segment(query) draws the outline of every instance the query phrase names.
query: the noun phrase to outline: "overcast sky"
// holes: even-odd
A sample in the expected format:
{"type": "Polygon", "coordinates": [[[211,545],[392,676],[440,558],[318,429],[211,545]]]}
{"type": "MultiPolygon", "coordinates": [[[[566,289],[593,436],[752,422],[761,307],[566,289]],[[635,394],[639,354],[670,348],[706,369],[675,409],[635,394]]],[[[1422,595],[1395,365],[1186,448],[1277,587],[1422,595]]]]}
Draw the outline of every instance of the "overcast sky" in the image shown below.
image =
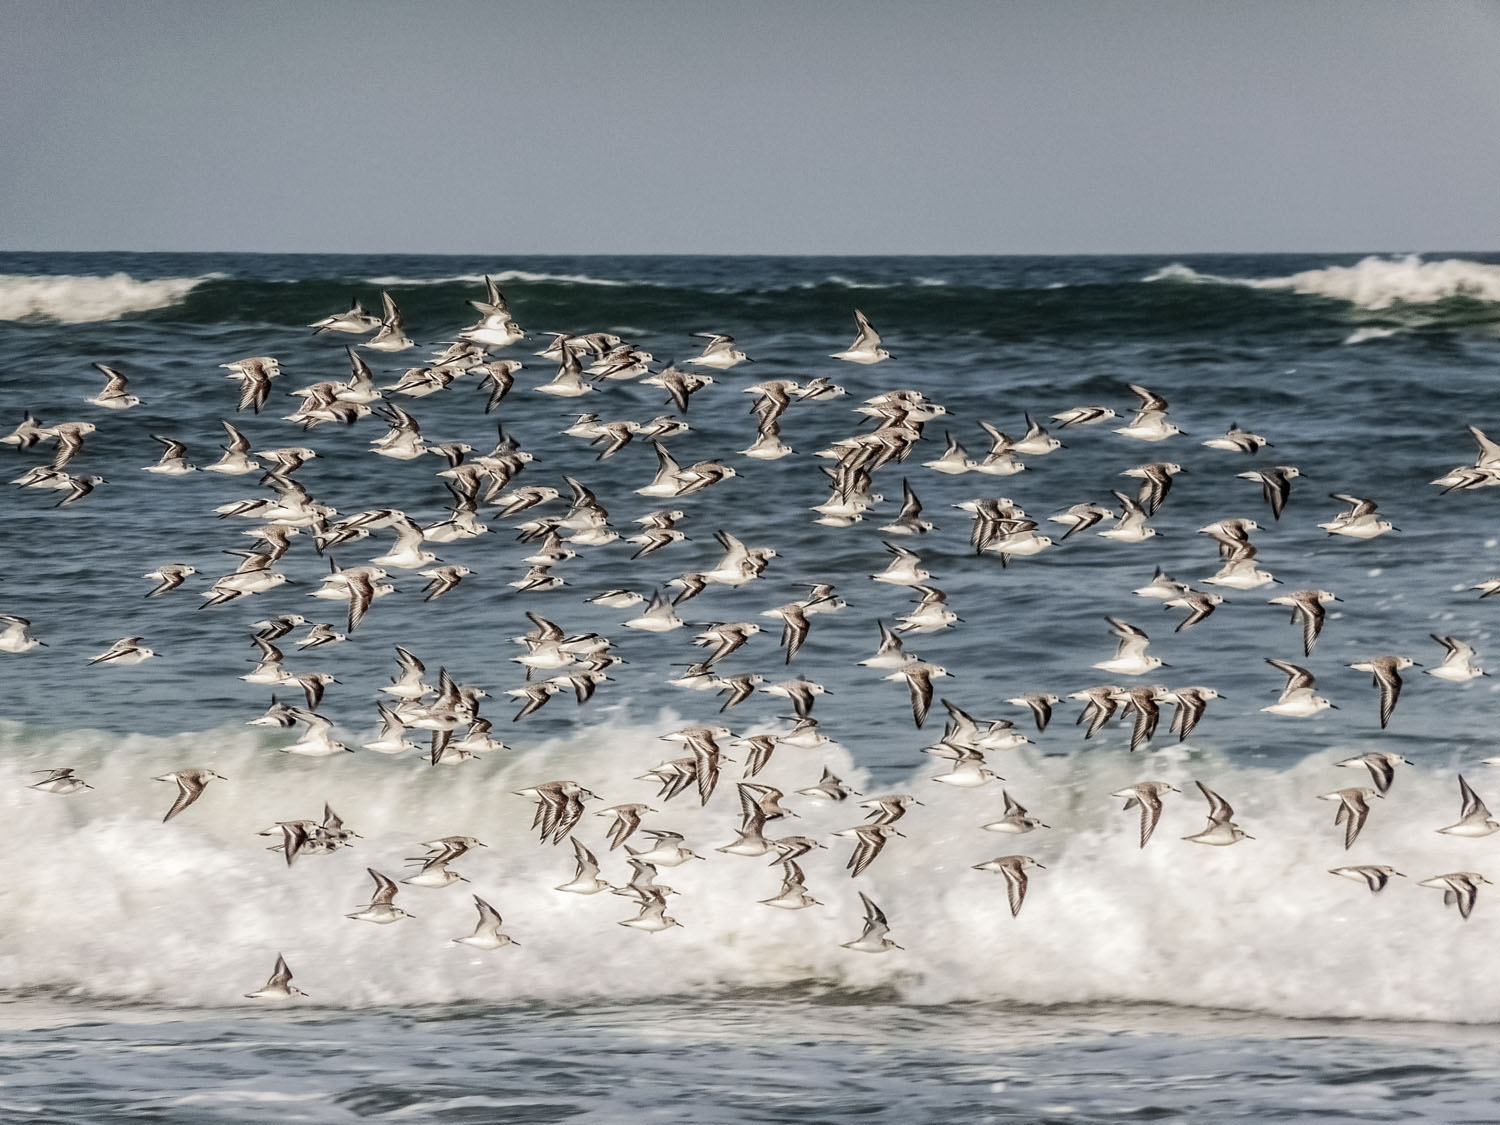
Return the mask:
{"type": "Polygon", "coordinates": [[[135,249],[522,253],[1044,253],[1241,250],[1443,250],[1500,248],[1500,6],[1489,0],[909,0],[537,0],[378,2],[216,0],[0,0],[0,245],[7,249],[135,249]]]}

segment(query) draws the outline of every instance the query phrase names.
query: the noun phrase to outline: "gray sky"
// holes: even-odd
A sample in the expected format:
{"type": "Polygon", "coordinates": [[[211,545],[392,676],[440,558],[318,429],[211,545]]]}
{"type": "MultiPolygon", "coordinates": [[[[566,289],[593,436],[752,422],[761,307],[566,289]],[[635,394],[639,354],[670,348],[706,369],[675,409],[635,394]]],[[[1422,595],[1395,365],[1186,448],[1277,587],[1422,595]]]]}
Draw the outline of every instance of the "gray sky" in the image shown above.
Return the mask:
{"type": "Polygon", "coordinates": [[[341,2],[0,0],[0,247],[7,249],[133,249],[523,253],[1043,253],[1240,250],[1500,249],[1500,6],[1488,0],[991,0],[987,2],[588,0],[341,2]]]}

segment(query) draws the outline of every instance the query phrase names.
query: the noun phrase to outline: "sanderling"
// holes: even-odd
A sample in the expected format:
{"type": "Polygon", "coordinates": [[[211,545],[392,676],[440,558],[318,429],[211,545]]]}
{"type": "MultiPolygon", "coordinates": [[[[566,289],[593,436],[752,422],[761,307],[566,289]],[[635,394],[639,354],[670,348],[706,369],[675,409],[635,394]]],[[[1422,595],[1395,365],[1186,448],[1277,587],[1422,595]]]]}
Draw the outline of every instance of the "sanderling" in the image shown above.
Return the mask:
{"type": "Polygon", "coordinates": [[[1149,442],[1158,442],[1183,433],[1176,425],[1167,419],[1168,404],[1166,399],[1142,386],[1130,383],[1128,388],[1141,399],[1141,406],[1128,424],[1113,431],[1117,434],[1149,442]]]}
{"type": "Polygon", "coordinates": [[[558,891],[587,895],[610,889],[608,882],[599,878],[599,864],[592,852],[575,836],[571,838],[575,854],[576,867],[574,875],[571,880],[553,888],[558,891]]]}
{"type": "Polygon", "coordinates": [[[863,892],[859,892],[864,908],[864,930],[858,938],[850,942],[842,943],[843,948],[870,953],[883,953],[893,948],[898,950],[903,948],[887,937],[889,926],[885,913],[863,892]]]}
{"type": "Polygon", "coordinates": [[[1226,600],[1220,595],[1190,590],[1181,596],[1165,600],[1164,607],[1187,609],[1189,614],[1176,627],[1174,632],[1180,632],[1197,624],[1213,613],[1215,609],[1226,600]]]}
{"type": "Polygon", "coordinates": [[[1370,752],[1336,762],[1337,766],[1348,768],[1366,768],[1370,773],[1377,791],[1382,795],[1388,792],[1394,779],[1396,764],[1412,764],[1400,754],[1387,752],[1370,752]]]}
{"type": "Polygon", "coordinates": [[[1338,801],[1339,807],[1336,813],[1335,825],[1343,824],[1345,828],[1344,841],[1345,851],[1350,848],[1362,830],[1370,812],[1369,798],[1384,796],[1379,790],[1363,787],[1352,787],[1319,795],[1319,799],[1338,801]]]}
{"type": "Polygon", "coordinates": [[[1006,880],[1009,904],[1012,915],[1017,916],[1024,901],[1028,885],[1027,869],[1034,867],[1046,869],[1032,857],[1020,855],[1008,855],[999,857],[974,865],[971,869],[1002,874],[1006,880]]]}
{"type": "Polygon", "coordinates": [[[172,782],[178,786],[178,794],[169,810],[163,818],[163,823],[167,822],[191,805],[201,796],[208,783],[213,779],[228,780],[212,770],[204,768],[190,768],[153,778],[154,780],[172,782]]]}
{"type": "Polygon", "coordinates": [[[92,365],[106,377],[106,386],[95,396],[90,397],[86,400],[94,405],[113,410],[124,410],[141,404],[142,400],[128,391],[128,381],[125,375],[113,368],[97,362],[92,365]]]}
{"type": "Polygon", "coordinates": [[[1002,795],[1005,805],[1004,813],[1001,819],[981,825],[983,829],[995,832],[1009,834],[1023,834],[1038,828],[1051,828],[1038,818],[1028,815],[1027,810],[1010,796],[1007,791],[1002,790],[1002,795]]]}
{"type": "Polygon", "coordinates": [[[832,353],[832,357],[859,364],[873,364],[893,357],[886,349],[881,346],[882,340],[862,312],[856,309],[854,313],[858,329],[857,336],[846,350],[836,353],[832,353]]]}
{"type": "Polygon", "coordinates": [[[144,578],[155,580],[160,583],[144,596],[148,598],[159,596],[179,587],[188,577],[198,572],[190,565],[169,563],[143,575],[144,578]]]}
{"type": "Polygon", "coordinates": [[[378,326],[378,331],[362,346],[375,350],[395,352],[408,349],[415,346],[405,332],[403,318],[394,300],[387,291],[381,293],[383,313],[378,326]]]}
{"type": "Polygon", "coordinates": [[[464,944],[486,950],[493,950],[512,945],[519,947],[520,943],[516,942],[508,935],[501,932],[502,919],[499,913],[488,903],[478,895],[474,895],[473,900],[479,915],[476,927],[472,934],[452,939],[456,943],[464,944]]]}
{"type": "Polygon", "coordinates": [[[1097,533],[1102,537],[1108,538],[1123,542],[1140,542],[1156,535],[1155,529],[1146,525],[1147,512],[1134,499],[1116,490],[1111,491],[1121,506],[1122,512],[1116,523],[1112,527],[1097,533]]]}
{"type": "Polygon", "coordinates": [[[1292,480],[1300,476],[1300,471],[1297,467],[1288,465],[1276,465],[1268,468],[1247,471],[1236,474],[1239,478],[1255,481],[1261,485],[1264,500],[1271,508],[1274,520],[1278,520],[1289,498],[1292,480]]]}
{"type": "Polygon", "coordinates": [[[1437,667],[1426,669],[1426,674],[1455,682],[1462,682],[1485,675],[1485,671],[1474,663],[1476,651],[1465,642],[1453,637],[1430,634],[1431,639],[1446,649],[1444,659],[1437,667]]]}
{"type": "Polygon", "coordinates": [[[4,624],[4,629],[0,631],[0,652],[21,653],[46,644],[28,633],[32,623],[27,619],[11,615],[0,615],[0,624],[4,624]]]}
{"type": "Polygon", "coordinates": [[[1441,833],[1461,837],[1479,837],[1486,836],[1500,830],[1500,824],[1493,820],[1485,804],[1460,774],[1458,778],[1462,803],[1459,822],[1436,830],[1441,833]]]}
{"type": "Polygon", "coordinates": [[[834,835],[856,839],[856,845],[846,865],[852,877],[857,877],[868,868],[881,853],[890,837],[906,835],[889,823],[861,824],[852,828],[835,832],[834,835]]]}
{"type": "Polygon", "coordinates": [[[1364,882],[1372,893],[1377,893],[1385,888],[1391,877],[1405,877],[1402,873],[1387,865],[1354,865],[1329,869],[1329,873],[1356,881],[1364,882]]]}
{"type": "Polygon", "coordinates": [[[1201,443],[1203,446],[1220,450],[1253,454],[1270,444],[1264,437],[1240,427],[1236,423],[1232,423],[1227,432],[1222,436],[1209,439],[1201,443]]]}
{"type": "Polygon", "coordinates": [[[1325,605],[1342,600],[1330,591],[1319,589],[1299,589],[1288,594],[1269,599],[1269,604],[1291,607],[1293,624],[1301,619],[1304,654],[1309,656],[1322,630],[1326,617],[1325,605]]]}
{"type": "Polygon", "coordinates": [[[1194,781],[1209,803],[1208,824],[1200,833],[1182,837],[1186,841],[1215,846],[1228,846],[1245,839],[1254,839],[1233,822],[1234,811],[1230,804],[1200,781],[1194,781]]]}
{"type": "Polygon", "coordinates": [[[688,363],[717,370],[726,370],[740,363],[750,361],[746,353],[733,347],[734,341],[733,336],[710,333],[695,333],[700,338],[706,338],[708,342],[698,356],[688,359],[688,363]]]}
{"type": "Polygon", "coordinates": [[[1165,792],[1181,792],[1169,783],[1159,781],[1146,781],[1115,792],[1111,796],[1127,799],[1123,811],[1128,811],[1135,807],[1140,807],[1139,847],[1144,848],[1154,831],[1162,811],[1162,797],[1165,792]]]}
{"type": "Polygon", "coordinates": [[[1350,505],[1350,509],[1337,515],[1329,521],[1317,525],[1331,534],[1364,539],[1373,538],[1393,530],[1400,531],[1391,522],[1377,517],[1377,506],[1374,501],[1336,492],[1332,497],[1350,505]]]}
{"type": "Polygon", "coordinates": [[[1307,669],[1273,658],[1265,658],[1266,662],[1284,673],[1287,677],[1287,681],[1276,703],[1259,709],[1264,712],[1293,717],[1306,717],[1328,708],[1337,708],[1329,700],[1314,693],[1315,677],[1307,669]]]}
{"type": "Polygon", "coordinates": [[[315,329],[315,334],[326,332],[340,332],[354,334],[367,334],[377,329],[380,325],[380,318],[366,313],[360,301],[355,300],[350,310],[344,313],[331,315],[309,325],[315,329]]]}
{"type": "Polygon", "coordinates": [[[184,475],[197,470],[187,459],[187,449],[184,443],[161,435],[151,434],[151,438],[163,445],[164,449],[157,462],[144,467],[144,471],[155,473],[161,475],[184,475]]]}
{"type": "Polygon", "coordinates": [[[152,650],[141,645],[142,636],[125,637],[116,642],[107,650],[88,661],[90,665],[105,663],[121,666],[138,664],[156,655],[152,650]]]}
{"type": "Polygon", "coordinates": [[[279,953],[273,971],[273,972],[263,987],[255,992],[244,994],[246,998],[254,999],[277,1000],[287,999],[298,996],[306,997],[306,994],[291,984],[293,975],[283,956],[279,953]]]}
{"type": "Polygon", "coordinates": [[[1348,665],[1351,669],[1372,673],[1374,685],[1379,688],[1379,710],[1380,726],[1385,729],[1401,692],[1402,682],[1399,672],[1404,669],[1419,665],[1409,658],[1398,656],[1379,656],[1348,665]]]}
{"type": "Polygon", "coordinates": [[[27,787],[44,792],[62,795],[68,795],[83,789],[95,788],[76,775],[71,767],[61,767],[36,772],[46,773],[47,777],[27,787]]]}
{"type": "Polygon", "coordinates": [[[1107,660],[1095,663],[1092,667],[1111,673],[1132,676],[1140,676],[1165,665],[1160,658],[1145,654],[1150,639],[1143,630],[1114,617],[1105,617],[1118,641],[1116,654],[1107,660]]]}
{"type": "Polygon", "coordinates": [[[366,921],[381,925],[389,924],[412,916],[403,909],[394,905],[393,901],[399,889],[394,881],[372,868],[367,868],[367,872],[375,882],[376,889],[368,906],[360,910],[345,914],[347,918],[366,921]]]}
{"type": "Polygon", "coordinates": [[[1444,905],[1456,905],[1463,919],[1467,919],[1473,910],[1476,901],[1479,885],[1492,882],[1477,872],[1455,872],[1436,876],[1421,881],[1416,885],[1444,890],[1444,905]]]}

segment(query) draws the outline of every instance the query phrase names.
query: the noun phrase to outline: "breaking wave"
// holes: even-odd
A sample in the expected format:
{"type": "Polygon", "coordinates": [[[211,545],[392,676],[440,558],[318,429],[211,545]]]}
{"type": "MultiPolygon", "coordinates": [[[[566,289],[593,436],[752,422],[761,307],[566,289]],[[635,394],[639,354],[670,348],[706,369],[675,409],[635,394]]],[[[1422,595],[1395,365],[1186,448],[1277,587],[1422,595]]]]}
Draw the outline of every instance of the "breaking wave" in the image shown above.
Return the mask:
{"type": "Polygon", "coordinates": [[[1381,310],[1407,304],[1422,305],[1454,300],[1500,302],[1500,266],[1463,259],[1424,260],[1416,254],[1397,258],[1369,256],[1350,266],[1332,266],[1302,271],[1283,277],[1259,278],[1229,277],[1200,272],[1183,264],[1171,264],[1147,276],[1144,281],[1237,285],[1256,289],[1279,290],[1340,300],[1365,310],[1381,310]]]}
{"type": "MultiPolygon", "coordinates": [[[[451,769],[364,753],[311,761],[279,754],[287,735],[231,728],[161,737],[46,732],[0,723],[0,803],[16,837],[35,846],[9,867],[0,900],[10,921],[0,971],[14,992],[218,1007],[261,985],[281,952],[314,1002],[339,1008],[468,1000],[583,999],[819,986],[889,990],[911,1002],[1138,1002],[1257,1010],[1286,1016],[1489,1021],[1500,1019],[1500,979],[1486,969],[1500,928],[1500,897],[1487,887],[1467,922],[1419,879],[1487,866],[1487,843],[1436,834],[1458,811],[1451,773],[1406,767],[1349,853],[1321,792],[1363,780],[1332,769],[1334,750],[1281,771],[1233,763],[1218,753],[994,755],[1008,791],[1052,826],[1018,838],[980,830],[1002,810],[1001,783],[966,791],[931,784],[925,768],[903,785],[922,799],[874,865],[856,881],[844,869],[849,844],[831,833],[862,821],[862,809],[787,798],[801,816],[772,834],[806,833],[834,845],[805,857],[806,884],[823,905],[792,913],[757,905],[778,892],[779,872],[765,861],[714,852],[734,838],[738,808],[729,772],[706,809],[689,792],[658,808],[647,824],[677,830],[706,860],[660,871],[681,928],[650,935],[617,925],[636,911],[625,897],[557,893],[573,873],[572,848],[536,842],[530,803],[514,791],[552,778],[576,778],[610,803],[650,798],[639,773],[680,748],[658,740],[669,724],[604,723],[522,751],[502,751],[451,769]],[[400,879],[419,840],[471,834],[487,843],[453,865],[471,881],[438,890],[402,886],[398,900],[415,918],[378,927],[343,917],[369,900],[368,865],[400,879]],[[257,833],[280,820],[320,816],[325,799],[361,837],[352,848],[287,864],[257,833]],[[1221,850],[1181,842],[1205,823],[1198,776],[1230,800],[1252,840],[1221,850]],[[1148,776],[1176,784],[1152,843],[1136,847],[1137,815],[1108,794],[1148,776]],[[974,863],[1015,851],[1040,859],[1022,913],[1011,917],[1002,878],[972,870],[974,863]],[[210,766],[226,776],[171,823],[160,822],[176,790],[152,777],[187,766],[210,766]],[[452,942],[474,928],[473,893],[495,904],[518,946],[486,954],[452,942]],[[840,948],[861,933],[861,889],[884,908],[900,950],[874,957],[840,948]],[[1338,864],[1390,862],[1407,874],[1378,895],[1327,872],[1338,864]],[[98,788],[64,797],[27,790],[34,769],[70,764],[98,788]]],[[[793,793],[827,766],[864,790],[866,777],[843,748],[810,753],[783,747],[759,780],[793,793]]],[[[622,851],[608,851],[604,820],[589,813],[576,830],[617,885],[628,875],[622,851]]]]}
{"type": "Polygon", "coordinates": [[[139,280],[123,273],[105,276],[0,275],[0,320],[52,322],[68,324],[117,320],[124,316],[168,307],[178,304],[199,285],[215,276],[139,280]]]}

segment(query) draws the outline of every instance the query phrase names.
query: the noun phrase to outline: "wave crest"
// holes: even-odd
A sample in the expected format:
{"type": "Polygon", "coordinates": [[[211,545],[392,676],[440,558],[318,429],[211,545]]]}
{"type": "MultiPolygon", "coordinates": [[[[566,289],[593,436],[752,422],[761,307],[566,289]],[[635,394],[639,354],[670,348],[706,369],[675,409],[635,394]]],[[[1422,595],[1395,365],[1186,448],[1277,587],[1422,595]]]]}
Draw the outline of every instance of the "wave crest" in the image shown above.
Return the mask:
{"type": "Polygon", "coordinates": [[[1461,299],[1485,302],[1500,302],[1500,266],[1464,259],[1423,260],[1418,254],[1395,258],[1369,256],[1350,266],[1331,266],[1273,278],[1237,278],[1204,273],[1177,262],[1149,274],[1143,281],[1236,285],[1259,289],[1287,291],[1344,301],[1361,309],[1379,310],[1405,304],[1428,304],[1461,299]]]}
{"type": "MultiPolygon", "coordinates": [[[[361,754],[315,763],[277,753],[284,736],[229,729],[159,738],[82,733],[42,735],[0,722],[0,804],[17,838],[46,842],[45,861],[13,864],[4,887],[12,938],[0,959],[10,989],[219,1007],[258,987],[281,951],[316,1002],[342,1007],[405,1003],[664,995],[819,984],[853,990],[890,989],[912,1002],[1005,1001],[1035,1004],[1116,1001],[1256,1010],[1290,1016],[1492,1021],[1500,1017],[1500,979],[1485,970],[1500,923],[1500,891],[1484,887],[1474,917],[1464,922],[1418,879],[1487,864],[1481,845],[1432,832],[1456,813],[1457,791],[1449,772],[1407,766],[1349,854],[1328,805],[1312,797],[1346,782],[1323,753],[1282,771],[1235,763],[1219,753],[1003,755],[1004,787],[1054,827],[1017,839],[980,830],[1001,811],[1001,784],[961,792],[931,783],[924,768],[901,784],[921,798],[876,864],[856,881],[843,870],[850,843],[831,834],[863,820],[863,810],[787,798],[801,816],[773,834],[805,833],[833,845],[804,858],[809,888],[824,905],[793,913],[756,905],[780,885],[767,860],[717,854],[738,820],[731,769],[706,809],[684,794],[647,822],[681,832],[706,861],[661,871],[661,881],[680,889],[668,907],[684,928],[650,936],[617,926],[636,909],[617,895],[571,896],[551,889],[573,876],[572,849],[536,842],[529,802],[514,791],[552,778],[575,778],[602,796],[576,830],[617,884],[628,876],[622,851],[609,852],[599,805],[650,796],[636,774],[679,749],[657,738],[666,725],[622,721],[452,768],[361,754]],[[436,891],[403,886],[398,902],[416,917],[385,928],[343,918],[369,898],[368,865],[400,879],[417,840],[471,833],[489,844],[454,865],[474,882],[436,891]],[[282,819],[319,816],[325,798],[361,836],[353,848],[287,865],[256,832],[282,819]],[[1254,840],[1219,850],[1181,842],[1206,822],[1192,779],[1200,776],[1231,801],[1254,840]],[[1146,775],[1176,784],[1151,845],[1136,847],[1137,817],[1108,794],[1146,775]],[[1010,917],[1003,880],[970,867],[1001,853],[1030,853],[1041,861],[1020,917],[1010,917]],[[519,947],[483,955],[451,942],[474,928],[473,892],[495,904],[519,947]],[[840,948],[861,932],[860,889],[881,905],[904,952],[872,957],[840,948]],[[163,825],[173,788],[150,778],[192,764],[222,771],[196,806],[163,825]],[[99,788],[65,798],[26,790],[30,769],[70,763],[99,788]],[[1346,862],[1391,862],[1407,873],[1379,896],[1326,870],[1346,862]]],[[[824,764],[865,791],[868,783],[844,748],[813,754],[782,748],[759,779],[789,793],[814,781],[824,764]]]]}
{"type": "MultiPolygon", "coordinates": [[[[588,285],[613,288],[629,286],[633,283],[612,279],[594,277],[586,274],[559,274],[511,269],[492,273],[487,276],[497,284],[516,282],[546,284],[588,285]]],[[[388,288],[403,288],[446,285],[459,283],[483,285],[486,279],[485,274],[462,274],[433,278],[414,278],[392,275],[367,278],[368,284],[388,288]]]]}
{"type": "Polygon", "coordinates": [[[0,275],[0,321],[42,321],[68,324],[117,320],[126,315],[168,307],[179,303],[196,287],[213,276],[139,280],[121,272],[106,276],[48,275],[0,275]]]}

